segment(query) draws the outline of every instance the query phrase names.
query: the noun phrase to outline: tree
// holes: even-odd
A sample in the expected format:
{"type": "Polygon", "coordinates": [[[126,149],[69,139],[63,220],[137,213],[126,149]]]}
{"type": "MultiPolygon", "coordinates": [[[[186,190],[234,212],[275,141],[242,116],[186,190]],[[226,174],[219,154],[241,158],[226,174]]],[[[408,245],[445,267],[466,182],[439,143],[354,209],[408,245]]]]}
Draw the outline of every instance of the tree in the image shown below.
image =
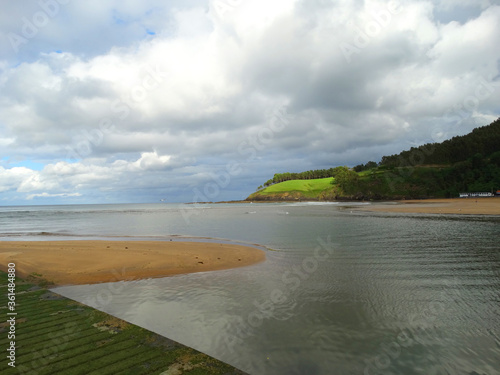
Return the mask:
{"type": "Polygon", "coordinates": [[[354,193],[358,186],[359,178],[357,173],[351,170],[348,167],[344,166],[335,168],[335,178],[333,182],[332,182],[340,187],[344,193],[351,194],[349,193],[354,193]]]}

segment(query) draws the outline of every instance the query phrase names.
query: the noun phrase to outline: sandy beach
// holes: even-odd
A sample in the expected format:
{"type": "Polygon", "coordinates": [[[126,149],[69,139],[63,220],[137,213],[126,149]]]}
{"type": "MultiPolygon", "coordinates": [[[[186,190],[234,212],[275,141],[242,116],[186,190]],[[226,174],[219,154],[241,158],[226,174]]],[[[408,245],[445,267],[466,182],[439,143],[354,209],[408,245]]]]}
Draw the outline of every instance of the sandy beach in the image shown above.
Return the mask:
{"type": "Polygon", "coordinates": [[[0,241],[0,269],[5,270],[10,261],[15,263],[18,276],[27,277],[33,273],[57,285],[65,285],[88,284],[169,276],[179,274],[227,269],[251,265],[265,260],[265,253],[261,249],[231,244],[191,242],[163,241],[28,241],[22,242],[0,241]]]}
{"type": "Polygon", "coordinates": [[[500,197],[492,197],[490,198],[462,198],[442,199],[412,200],[391,202],[391,204],[383,203],[378,204],[376,203],[367,207],[360,208],[360,210],[386,212],[417,213],[448,214],[463,214],[486,215],[500,215],[500,197]]]}

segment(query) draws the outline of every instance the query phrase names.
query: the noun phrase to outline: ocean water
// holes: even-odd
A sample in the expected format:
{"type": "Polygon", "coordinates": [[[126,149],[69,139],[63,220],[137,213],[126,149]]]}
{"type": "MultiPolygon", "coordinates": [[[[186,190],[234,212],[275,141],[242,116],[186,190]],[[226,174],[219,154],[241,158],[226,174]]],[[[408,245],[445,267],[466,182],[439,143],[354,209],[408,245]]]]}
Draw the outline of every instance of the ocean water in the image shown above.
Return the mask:
{"type": "MultiPolygon", "coordinates": [[[[183,275],[159,279],[57,288],[56,292],[88,304],[216,357],[253,375],[270,374],[444,374],[500,374],[500,217],[374,213],[357,211],[355,204],[229,204],[196,206],[171,204],[17,207],[0,207],[0,240],[45,240],[99,238],[222,241],[261,245],[266,248],[267,262],[239,269],[183,275]]],[[[127,270],[109,270],[123,274],[127,270]]]]}

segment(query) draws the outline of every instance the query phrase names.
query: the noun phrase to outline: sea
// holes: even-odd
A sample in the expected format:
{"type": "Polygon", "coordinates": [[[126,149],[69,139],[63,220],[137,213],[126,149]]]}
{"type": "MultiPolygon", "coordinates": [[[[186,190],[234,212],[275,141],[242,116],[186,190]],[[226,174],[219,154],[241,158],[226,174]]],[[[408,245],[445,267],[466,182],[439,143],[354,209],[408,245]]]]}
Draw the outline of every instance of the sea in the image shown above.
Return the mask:
{"type": "MultiPolygon", "coordinates": [[[[65,240],[96,239],[225,242],[256,246],[265,250],[267,258],[265,262],[237,269],[189,274],[164,278],[55,288],[55,292],[84,303],[206,353],[253,375],[411,374],[428,375],[500,375],[500,216],[389,213],[361,211],[371,203],[300,203],[186,204],[137,204],[0,207],[0,240],[65,240]]],[[[112,269],[112,273],[126,276],[127,269],[112,269]]]]}

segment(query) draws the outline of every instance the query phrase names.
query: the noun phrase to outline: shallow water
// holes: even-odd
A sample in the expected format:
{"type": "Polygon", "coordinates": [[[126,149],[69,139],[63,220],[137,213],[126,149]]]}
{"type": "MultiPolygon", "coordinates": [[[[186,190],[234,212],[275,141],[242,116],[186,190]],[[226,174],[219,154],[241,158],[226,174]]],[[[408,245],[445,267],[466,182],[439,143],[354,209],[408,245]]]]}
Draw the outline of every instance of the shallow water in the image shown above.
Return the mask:
{"type": "Polygon", "coordinates": [[[47,208],[28,212],[0,209],[1,239],[55,239],[118,236],[168,238],[172,235],[221,238],[247,243],[258,243],[269,248],[265,263],[239,269],[177,276],[161,279],[58,288],[56,292],[81,301],[207,353],[255,375],[266,374],[500,374],[500,280],[499,217],[393,214],[358,212],[349,205],[270,204],[188,207],[194,214],[186,216],[183,205],[72,206],[47,208]]]}

